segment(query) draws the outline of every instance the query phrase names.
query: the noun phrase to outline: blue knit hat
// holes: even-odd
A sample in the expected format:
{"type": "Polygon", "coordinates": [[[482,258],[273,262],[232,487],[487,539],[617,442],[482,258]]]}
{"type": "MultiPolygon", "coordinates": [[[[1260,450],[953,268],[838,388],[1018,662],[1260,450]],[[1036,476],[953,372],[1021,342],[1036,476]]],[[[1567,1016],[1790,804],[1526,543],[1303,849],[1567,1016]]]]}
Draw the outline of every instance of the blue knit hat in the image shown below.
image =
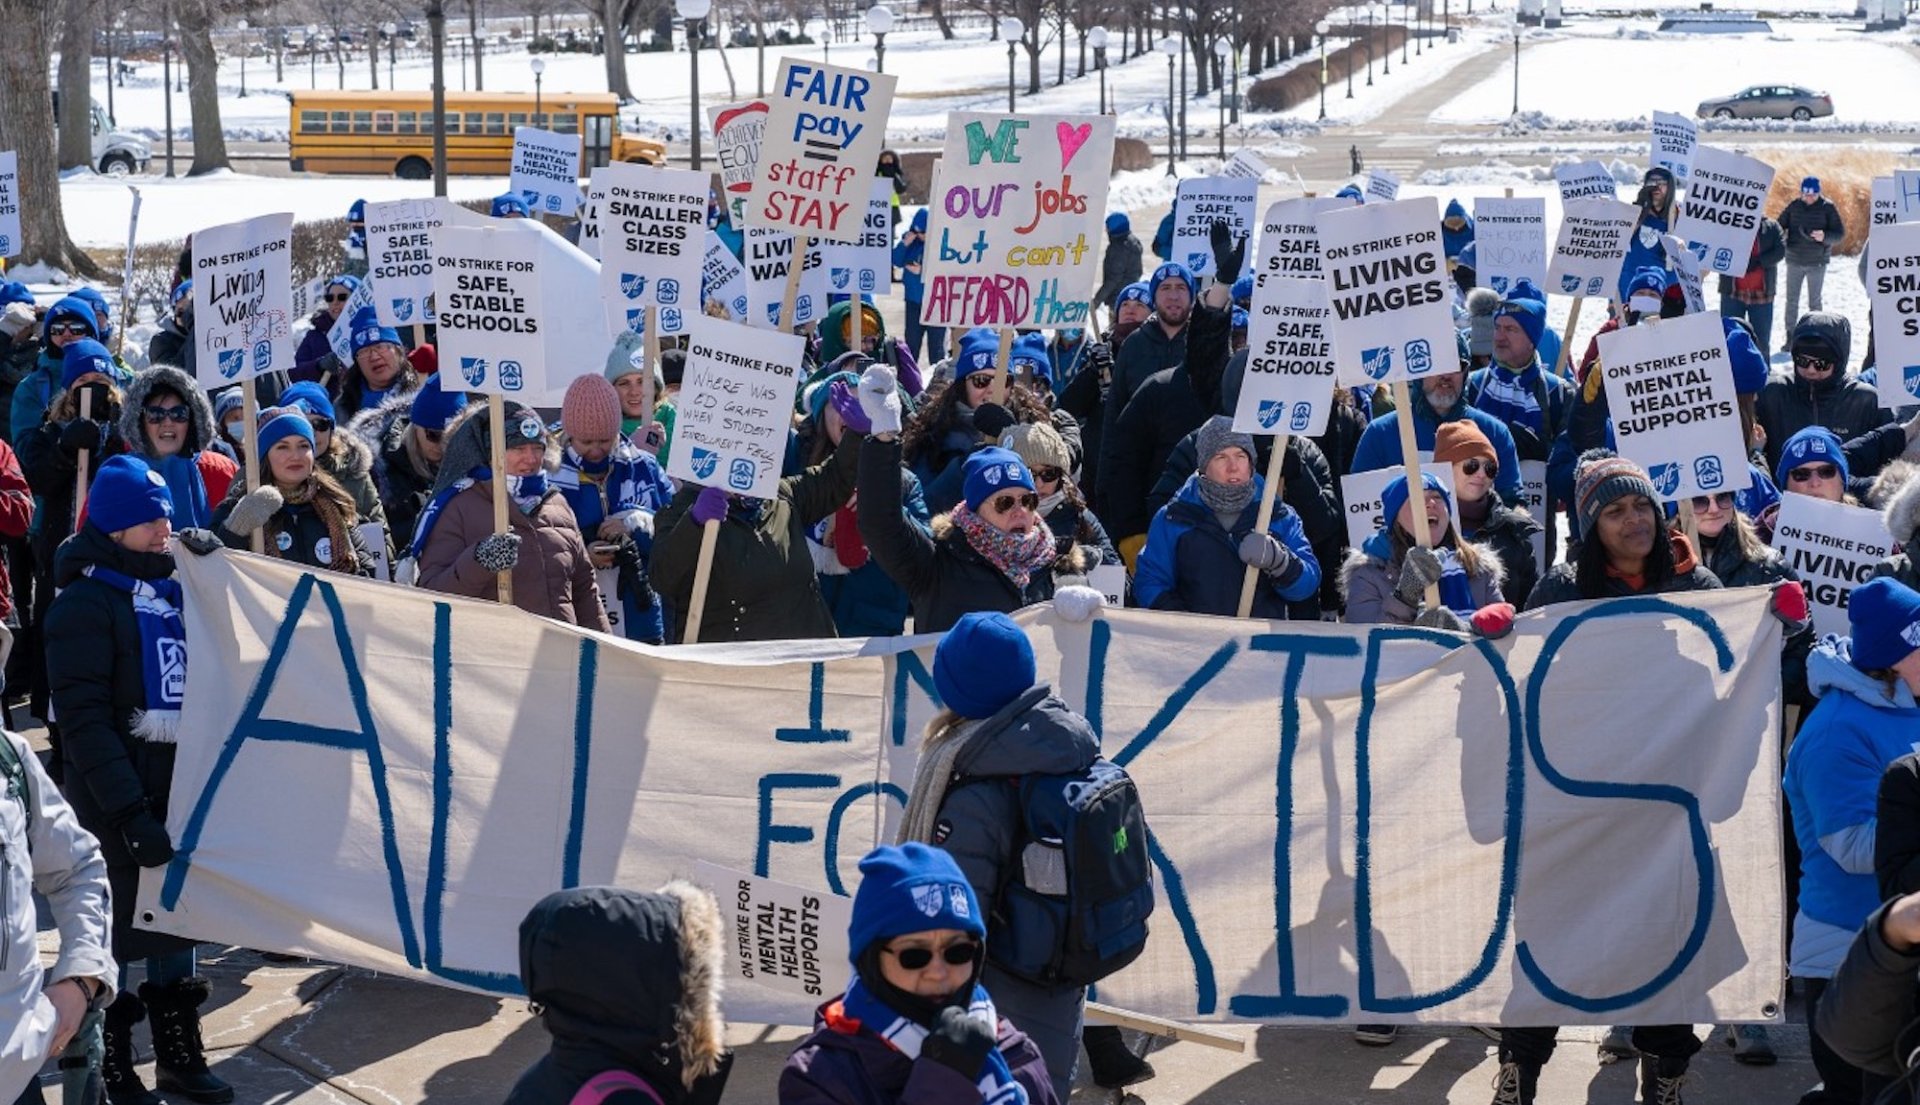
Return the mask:
{"type": "Polygon", "coordinates": [[[1364,204],[1365,200],[1364,194],[1356,184],[1349,184],[1344,186],[1335,193],[1335,198],[1351,199],[1358,205],[1364,204]]]}
{"type": "Polygon", "coordinates": [[[921,206],[914,214],[910,221],[909,228],[912,232],[926,233],[929,223],[929,209],[921,206]]]}
{"type": "Polygon", "coordinates": [[[312,381],[303,381],[290,386],[280,394],[278,405],[285,407],[296,407],[309,417],[318,416],[331,421],[335,419],[334,405],[323,387],[312,381]]]}
{"type": "Polygon", "coordinates": [[[350,292],[357,290],[360,282],[359,278],[351,274],[341,273],[330,278],[325,286],[328,290],[337,286],[346,288],[350,292]]]}
{"type": "Polygon", "coordinates": [[[60,390],[64,392],[71,389],[81,378],[90,373],[98,373],[105,376],[111,381],[117,380],[117,368],[108,350],[98,341],[91,339],[81,339],[70,343],[64,349],[60,390]]]}
{"type": "Polygon", "coordinates": [[[969,509],[977,512],[983,503],[1000,491],[1015,487],[1033,491],[1035,487],[1031,474],[1017,455],[1006,449],[994,447],[977,450],[968,456],[963,466],[964,499],[969,509]]]}
{"type": "MultiPolygon", "coordinates": [[[[1409,481],[1404,473],[1387,484],[1382,493],[1382,531],[1390,533],[1399,513],[1409,502],[1409,481]]],[[[1422,486],[1428,491],[1438,493],[1447,509],[1451,512],[1451,496],[1436,474],[1432,471],[1422,470],[1422,486]]]]}
{"type": "Polygon", "coordinates": [[[1751,331],[1743,321],[1732,317],[1722,317],[1736,393],[1742,395],[1755,394],[1762,390],[1767,380],[1769,371],[1767,360],[1760,350],[1751,331]]]}
{"type": "Polygon", "coordinates": [[[998,349],[998,333],[989,327],[979,327],[965,333],[960,338],[954,364],[955,379],[959,379],[973,372],[990,370],[995,367],[998,349]]]}
{"type": "Polygon", "coordinates": [[[180,282],[171,292],[169,298],[169,306],[176,306],[184,299],[192,294],[194,283],[192,279],[188,278],[180,282]]]}
{"type": "Polygon", "coordinates": [[[959,930],[980,939],[985,937],[984,922],[974,892],[952,857],[946,851],[917,841],[900,846],[882,846],[860,859],[861,880],[854,897],[848,933],[850,959],[856,964],[873,943],[915,933],[943,929],[959,930]]]}
{"type": "Polygon", "coordinates": [[[468,398],[465,392],[444,392],[440,376],[436,373],[428,376],[414,396],[410,410],[410,423],[428,431],[444,431],[446,427],[467,405],[468,398]]]}
{"type": "Polygon", "coordinates": [[[1148,282],[1150,294],[1156,293],[1163,281],[1176,278],[1184,281],[1191,296],[1197,299],[1199,288],[1197,279],[1186,266],[1177,262],[1168,261],[1162,264],[1154,270],[1148,282]]]}
{"type": "Polygon", "coordinates": [[[511,214],[517,214],[522,217],[532,217],[526,201],[516,193],[507,193],[496,197],[491,201],[490,216],[497,218],[511,214]]]}
{"type": "Polygon", "coordinates": [[[849,390],[857,392],[860,382],[860,377],[852,371],[838,371],[808,385],[803,391],[802,399],[808,418],[818,423],[830,398],[831,387],[836,382],[844,383],[849,390]]]}
{"type": "Polygon", "coordinates": [[[1781,451],[1775,475],[1776,486],[1784,490],[1789,486],[1788,474],[1792,469],[1814,463],[1831,463],[1837,466],[1840,478],[1843,482],[1851,478],[1840,438],[1824,426],[1810,426],[1799,431],[1788,438],[1781,451]]]}
{"type": "Polygon", "coordinates": [[[1848,614],[1851,636],[1851,662],[1860,671],[1872,671],[1890,668],[1920,647],[1920,594],[1891,577],[1879,577],[1855,588],[1848,599],[1848,614]]]}
{"type": "Polygon", "coordinates": [[[215,422],[220,425],[233,413],[242,409],[244,405],[244,397],[238,386],[219,391],[213,398],[213,411],[215,422]]]}
{"type": "Polygon", "coordinates": [[[96,288],[89,286],[82,286],[73,290],[70,295],[87,303],[92,310],[98,327],[98,333],[103,341],[110,340],[113,332],[112,313],[103,294],[96,288]]]}
{"type": "Polygon", "coordinates": [[[1249,273],[1238,278],[1231,287],[1230,300],[1236,304],[1249,304],[1254,290],[1254,277],[1249,273]]]}
{"type": "Polygon", "coordinates": [[[1011,347],[1009,371],[1017,374],[1023,369],[1029,369],[1036,380],[1051,380],[1052,362],[1045,335],[1039,332],[1020,335],[1011,347]]]}
{"type": "Polygon", "coordinates": [[[1106,230],[1110,236],[1120,237],[1130,234],[1131,230],[1130,219],[1126,213],[1116,211],[1109,213],[1105,221],[1106,230]]]}
{"type": "Polygon", "coordinates": [[[933,669],[934,686],[944,705],[966,719],[992,718],[1024,692],[1034,686],[1037,678],[1033,651],[1025,632],[1005,613],[978,611],[963,615],[936,645],[933,669]]]}
{"type": "Polygon", "coordinates": [[[400,346],[402,342],[396,329],[381,324],[374,309],[370,306],[361,308],[350,320],[350,353],[356,356],[364,348],[384,343],[400,346]]]}
{"type": "Polygon", "coordinates": [[[1115,310],[1129,302],[1138,302],[1152,310],[1152,295],[1150,286],[1145,281],[1138,281],[1124,286],[1115,298],[1115,310]]]}
{"type": "Polygon", "coordinates": [[[104,532],[114,533],[162,518],[172,518],[174,505],[165,479],[141,458],[131,454],[120,454],[101,462],[88,494],[87,509],[90,522],[104,532]]]}
{"type": "Polygon", "coordinates": [[[1241,332],[1249,329],[1250,320],[1247,310],[1236,306],[1231,313],[1230,320],[1231,330],[1235,332],[1241,332]]]}
{"type": "Polygon", "coordinates": [[[56,321],[78,321],[88,328],[89,336],[95,339],[100,337],[98,319],[89,304],[84,300],[69,294],[56,301],[43,317],[41,336],[43,343],[50,341],[50,328],[56,321]]]}
{"type": "Polygon", "coordinates": [[[1477,243],[1468,242],[1455,257],[1455,268],[1462,268],[1472,271],[1477,271],[1477,243]]]}
{"type": "Polygon", "coordinates": [[[1821,183],[1818,177],[1809,175],[1803,179],[1800,186],[1801,191],[1811,191],[1817,193],[1821,192],[1821,183]]]}
{"type": "Polygon", "coordinates": [[[1526,335],[1531,345],[1537,348],[1541,340],[1546,324],[1546,307],[1544,301],[1514,297],[1510,297],[1501,303],[1495,314],[1496,319],[1504,317],[1511,318],[1517,323],[1526,335]]]}
{"type": "Polygon", "coordinates": [[[0,285],[0,308],[16,303],[24,303],[30,306],[35,305],[36,301],[30,290],[25,284],[15,281],[2,281],[0,285]]]}
{"type": "Polygon", "coordinates": [[[264,421],[257,434],[256,445],[258,455],[264,457],[276,442],[290,436],[304,437],[310,445],[314,444],[314,432],[311,424],[297,408],[284,407],[262,412],[264,421]]]}
{"type": "Polygon", "coordinates": [[[1636,291],[1650,291],[1656,295],[1664,295],[1668,282],[1665,270],[1654,266],[1647,266],[1636,270],[1628,283],[1626,291],[1629,300],[1636,291]]]}
{"type": "Polygon", "coordinates": [[[354,200],[350,206],[347,218],[348,223],[363,223],[365,219],[366,200],[363,198],[354,200]]]}

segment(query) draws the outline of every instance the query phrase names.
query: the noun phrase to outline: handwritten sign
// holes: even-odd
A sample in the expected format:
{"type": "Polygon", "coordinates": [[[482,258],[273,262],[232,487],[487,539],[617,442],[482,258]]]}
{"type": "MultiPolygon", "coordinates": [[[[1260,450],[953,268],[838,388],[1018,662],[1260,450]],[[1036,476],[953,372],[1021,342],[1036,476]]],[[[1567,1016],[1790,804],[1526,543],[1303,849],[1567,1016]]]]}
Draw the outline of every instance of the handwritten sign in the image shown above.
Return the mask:
{"type": "Polygon", "coordinates": [[[580,200],[579,181],[582,153],[581,136],[522,126],[514,128],[515,140],[510,168],[510,188],[524,199],[532,212],[571,215],[576,212],[580,200]]]}
{"type": "Polygon", "coordinates": [[[1867,286],[1871,307],[1872,337],[1876,353],[1878,392],[1884,405],[1891,410],[1906,406],[1920,398],[1920,222],[1902,222],[1874,228],[1869,252],[1867,286]]]}
{"type": "Polygon", "coordinates": [[[1234,415],[1234,430],[1257,434],[1279,433],[1317,435],[1325,431],[1335,389],[1338,362],[1329,328],[1330,307],[1327,281],[1316,277],[1284,276],[1258,272],[1249,312],[1248,357],[1234,415]]]}
{"type": "Polygon", "coordinates": [[[1673,501],[1715,492],[1744,490],[1751,482],[1724,331],[1718,315],[1698,314],[1599,334],[1599,354],[1620,453],[1644,467],[1662,499],[1673,501]]]}
{"type": "Polygon", "coordinates": [[[709,115],[715,143],[715,158],[719,170],[730,223],[737,228],[747,224],[744,215],[748,198],[752,190],[755,168],[758,163],[770,108],[764,99],[709,107],[709,115]]]}
{"type": "Polygon", "coordinates": [[[1265,178],[1269,168],[1258,156],[1243,148],[1235,152],[1222,167],[1220,176],[1232,178],[1245,178],[1259,181],[1265,178]]]}
{"type": "Polygon", "coordinates": [[[1745,273],[1776,170],[1757,159],[1707,146],[1696,152],[1692,184],[1685,197],[1679,226],[1698,256],[1715,272],[1737,275],[1745,273]]]}
{"type": "Polygon", "coordinates": [[[208,389],[248,380],[258,375],[293,368],[291,284],[292,214],[282,213],[201,229],[192,238],[192,262],[195,292],[196,373],[199,382],[208,389]]]}
{"type": "Polygon", "coordinates": [[[21,253],[21,226],[17,161],[17,153],[13,151],[0,151],[0,260],[21,253]]]}
{"type": "Polygon", "coordinates": [[[893,191],[892,181],[877,177],[871,184],[871,193],[867,202],[861,236],[856,242],[823,242],[822,250],[827,270],[827,280],[832,293],[842,295],[884,295],[891,291],[892,199],[893,191]]]}
{"type": "Polygon", "coordinates": [[[1544,289],[1547,270],[1547,257],[1544,198],[1503,198],[1483,197],[1474,199],[1476,274],[1477,282],[1504,296],[1515,282],[1523,278],[1544,289]]]}
{"type": "Polygon", "coordinates": [[[435,233],[434,292],[438,306],[438,352],[443,372],[450,370],[460,390],[515,397],[543,395],[547,383],[542,329],[541,243],[538,234],[509,227],[443,227],[435,233]]]}
{"type": "Polygon", "coordinates": [[[815,242],[802,259],[803,268],[792,319],[782,317],[783,301],[787,279],[798,239],[787,232],[749,224],[744,235],[745,266],[750,308],[744,322],[759,327],[778,329],[819,321],[826,315],[829,287],[823,243],[815,242]]]}
{"type": "Polygon", "coordinates": [[[1440,235],[1440,210],[1434,197],[1327,211],[1319,220],[1322,254],[1332,309],[1331,332],[1341,360],[1342,378],[1355,382],[1392,383],[1458,370],[1457,344],[1451,312],[1451,295],[1440,235]]]}
{"type": "Polygon", "coordinates": [[[855,241],[863,234],[865,202],[883,144],[896,77],[783,57],[776,78],[745,216],[748,225],[784,229],[826,240],[855,241]]]}
{"type": "Polygon", "coordinates": [[[1775,523],[1773,543],[1805,585],[1815,629],[1819,634],[1849,635],[1850,629],[1846,605],[1853,589],[1871,579],[1878,563],[1892,554],[1896,542],[1887,532],[1882,512],[1800,494],[1783,494],[1775,523]]]}
{"type": "Polygon", "coordinates": [[[1639,207],[1612,199],[1585,199],[1566,204],[1549,271],[1547,290],[1569,295],[1611,296],[1639,215],[1639,207]]]}
{"type": "Polygon", "coordinates": [[[433,260],[433,234],[441,225],[438,205],[434,199],[405,199],[370,203],[366,206],[366,234],[369,268],[367,276],[378,283],[380,294],[373,302],[382,325],[399,327],[432,322],[433,260]]]}
{"type": "Polygon", "coordinates": [[[1652,114],[1652,134],[1650,148],[1651,165],[1668,169],[1673,174],[1675,188],[1684,189],[1690,187],[1690,175],[1695,164],[1698,144],[1698,127],[1695,121],[1687,117],[1655,110],[1652,114]]]}
{"type": "Polygon", "coordinates": [[[1216,271],[1211,244],[1211,230],[1215,221],[1225,221],[1234,240],[1250,240],[1254,228],[1256,196],[1259,183],[1257,178],[1202,177],[1182,179],[1178,184],[1173,210],[1175,220],[1172,241],[1172,256],[1200,278],[1211,278],[1216,271]]]}
{"type": "Polygon", "coordinates": [[[595,182],[604,182],[606,198],[599,207],[599,226],[602,258],[600,286],[611,332],[640,331],[646,307],[654,307],[661,334],[682,333],[687,315],[698,310],[697,295],[705,250],[708,173],[614,162],[598,170],[595,182]]]}
{"type": "Polygon", "coordinates": [[[1598,161],[1590,160],[1557,165],[1553,170],[1563,206],[1580,200],[1593,199],[1617,200],[1617,185],[1608,169],[1598,161]]]}
{"type": "Polygon", "coordinates": [[[1394,202],[1397,198],[1401,183],[1396,175],[1388,171],[1376,169],[1368,172],[1364,192],[1365,202],[1371,203],[1375,202],[1388,203],[1394,202]]]}
{"type": "Polygon", "coordinates": [[[941,170],[932,204],[923,272],[925,283],[920,319],[927,326],[1053,327],[1083,325],[1089,316],[1088,301],[1097,284],[1114,140],[1115,117],[950,112],[941,170]]]}
{"type": "Polygon", "coordinates": [[[801,335],[753,328],[700,316],[689,325],[690,339],[668,471],[675,478],[753,498],[770,499],[778,495],[781,465],[790,424],[805,340],[801,335]]]}

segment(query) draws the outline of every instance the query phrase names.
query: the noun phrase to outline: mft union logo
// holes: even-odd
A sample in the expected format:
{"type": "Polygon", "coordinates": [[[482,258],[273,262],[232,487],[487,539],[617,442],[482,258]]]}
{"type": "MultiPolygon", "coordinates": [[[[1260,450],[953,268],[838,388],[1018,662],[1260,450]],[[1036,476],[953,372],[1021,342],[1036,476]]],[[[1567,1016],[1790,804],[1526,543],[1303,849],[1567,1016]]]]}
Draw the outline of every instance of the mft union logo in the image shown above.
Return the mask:
{"type": "Polygon", "coordinates": [[[391,310],[397,322],[411,322],[415,305],[413,299],[406,297],[391,298],[391,310]]]}
{"type": "Polygon", "coordinates": [[[466,381],[469,387],[477,388],[483,385],[486,378],[487,368],[487,361],[483,358],[462,356],[460,360],[460,369],[462,378],[466,381]]]}
{"type": "Polygon", "coordinates": [[[1261,400],[1258,405],[1256,415],[1257,422],[1263,429],[1271,429],[1279,423],[1285,412],[1286,406],[1285,401],[1271,400],[1261,400]]]}
{"type": "Polygon", "coordinates": [[[1920,397],[1920,365],[1907,365],[1902,368],[1902,379],[1904,388],[1908,394],[1920,397]]]}
{"type": "Polygon", "coordinates": [[[1190,270],[1199,272],[1208,268],[1211,259],[1210,254],[1203,252],[1190,252],[1186,259],[1186,267],[1190,270]]]}
{"type": "Polygon", "coordinates": [[[1657,493],[1664,497],[1671,497],[1679,485],[1681,473],[1680,466],[1676,463],[1663,463],[1652,466],[1649,471],[1649,477],[1657,493]]]}
{"type": "Polygon", "coordinates": [[[832,267],[829,272],[830,282],[835,290],[843,291],[848,287],[852,277],[852,269],[845,267],[832,267]]]}
{"type": "Polygon", "coordinates": [[[648,276],[642,274],[622,273],[620,280],[620,287],[623,295],[629,299],[637,299],[644,295],[648,276]]]}
{"type": "Polygon", "coordinates": [[[716,452],[702,447],[693,447],[690,456],[690,467],[696,479],[705,480],[711,477],[717,469],[720,457],[716,452]]]}
{"type": "Polygon", "coordinates": [[[218,370],[222,378],[230,380],[236,378],[245,367],[246,351],[238,349],[218,351],[216,360],[218,370]]]}
{"type": "Polygon", "coordinates": [[[1578,294],[1581,286],[1581,278],[1576,274],[1563,274],[1561,282],[1561,291],[1566,294],[1578,294]]]}
{"type": "Polygon", "coordinates": [[[637,334],[644,334],[645,330],[644,326],[645,308],[629,308],[626,313],[626,324],[628,329],[637,334]]]}
{"type": "Polygon", "coordinates": [[[1362,350],[1362,370],[1368,378],[1376,381],[1384,379],[1392,370],[1393,350],[1390,345],[1362,350]]]}

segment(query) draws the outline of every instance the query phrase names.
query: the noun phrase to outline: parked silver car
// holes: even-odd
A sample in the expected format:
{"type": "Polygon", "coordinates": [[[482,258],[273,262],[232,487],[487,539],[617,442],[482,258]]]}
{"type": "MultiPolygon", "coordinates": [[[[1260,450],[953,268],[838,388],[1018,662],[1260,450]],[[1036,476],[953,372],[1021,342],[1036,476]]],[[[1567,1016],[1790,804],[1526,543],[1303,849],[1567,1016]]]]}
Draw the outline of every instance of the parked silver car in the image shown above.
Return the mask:
{"type": "Polygon", "coordinates": [[[1789,119],[1801,121],[1834,115],[1833,102],[1828,94],[1790,85],[1761,85],[1750,87],[1732,96],[1703,101],[1697,106],[1696,115],[1701,118],[1732,119],[1789,119]]]}

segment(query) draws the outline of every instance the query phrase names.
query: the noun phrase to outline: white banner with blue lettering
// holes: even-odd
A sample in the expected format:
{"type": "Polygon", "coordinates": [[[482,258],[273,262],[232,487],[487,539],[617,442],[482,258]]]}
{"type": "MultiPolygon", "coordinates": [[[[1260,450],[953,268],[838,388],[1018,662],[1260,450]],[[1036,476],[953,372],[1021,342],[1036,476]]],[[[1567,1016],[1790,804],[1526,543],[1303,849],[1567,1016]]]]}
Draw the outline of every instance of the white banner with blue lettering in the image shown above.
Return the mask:
{"type": "MultiPolygon", "coordinates": [[[[1723,1023],[1776,1017],[1783,979],[1777,722],[1781,632],[1758,589],[1560,606],[1522,616],[1502,642],[1473,641],[1410,627],[1278,623],[1114,609],[1069,625],[1044,608],[1023,615],[1044,678],[1102,734],[1106,754],[1137,779],[1151,828],[1158,899],[1144,956],[1098,988],[1102,1002],[1187,1020],[1414,1021],[1491,1024],[1723,1023]]],[[[586,633],[512,609],[225,553],[180,557],[192,659],[168,825],[178,857],[142,877],[143,926],[208,940],[292,952],[494,993],[517,993],[516,926],[532,902],[566,884],[654,887],[703,861],[833,893],[853,891],[858,857],[898,820],[930,700],[931,637],[657,649],[586,633]]],[[[733,1019],[810,1024],[812,1000],[737,987],[727,997],[733,1019]]]]}

